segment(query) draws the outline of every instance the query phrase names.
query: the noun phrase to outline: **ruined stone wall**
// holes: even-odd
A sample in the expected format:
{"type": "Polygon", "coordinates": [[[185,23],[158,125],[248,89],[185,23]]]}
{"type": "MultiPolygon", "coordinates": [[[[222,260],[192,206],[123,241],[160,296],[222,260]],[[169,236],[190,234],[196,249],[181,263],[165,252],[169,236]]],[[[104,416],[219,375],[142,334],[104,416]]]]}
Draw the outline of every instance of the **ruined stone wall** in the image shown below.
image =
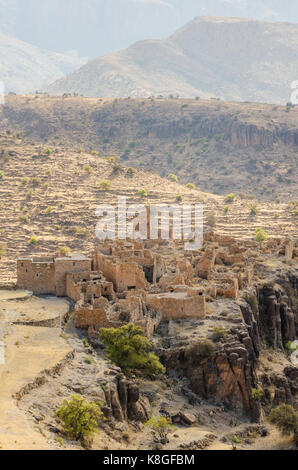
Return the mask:
{"type": "Polygon", "coordinates": [[[112,326],[107,314],[109,307],[109,302],[104,298],[99,299],[95,299],[98,301],[93,305],[85,305],[76,307],[75,318],[75,326],[78,328],[87,329],[90,327],[107,327],[112,326]]]}
{"type": "Polygon", "coordinates": [[[69,273],[83,271],[91,271],[91,259],[86,259],[78,260],[70,258],[69,259],[65,258],[57,258],[55,261],[55,275],[56,295],[62,297],[67,295],[66,280],[66,274],[69,273]]]}
{"type": "Polygon", "coordinates": [[[81,287],[73,278],[73,274],[71,273],[67,273],[66,276],[66,296],[73,300],[75,302],[77,302],[84,297],[81,289],[81,287]]]}
{"type": "Polygon", "coordinates": [[[146,297],[146,304],[148,308],[157,312],[161,312],[163,320],[173,320],[191,318],[198,318],[202,319],[206,317],[205,295],[196,295],[188,296],[187,293],[170,293],[168,294],[160,294],[152,295],[148,294],[146,297]]]}
{"type": "Polygon", "coordinates": [[[55,266],[53,260],[46,260],[42,262],[34,262],[34,259],[19,259],[17,262],[17,284],[18,288],[32,291],[35,294],[51,294],[55,295],[56,291],[55,286],[55,266]]]}

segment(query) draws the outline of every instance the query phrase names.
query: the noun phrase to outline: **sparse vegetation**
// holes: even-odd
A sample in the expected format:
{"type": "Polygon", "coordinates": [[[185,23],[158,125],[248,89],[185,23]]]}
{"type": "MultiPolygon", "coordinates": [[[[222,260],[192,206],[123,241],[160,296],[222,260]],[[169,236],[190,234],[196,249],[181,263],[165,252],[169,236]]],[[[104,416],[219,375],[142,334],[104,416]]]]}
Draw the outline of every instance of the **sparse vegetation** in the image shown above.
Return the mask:
{"type": "Polygon", "coordinates": [[[179,180],[178,176],[177,176],[173,174],[169,174],[168,177],[168,179],[174,182],[178,182],[179,180]]]}
{"type": "Polygon", "coordinates": [[[168,439],[167,437],[171,430],[175,429],[175,428],[172,424],[170,419],[166,417],[162,416],[157,416],[159,417],[155,418],[152,416],[150,420],[144,425],[153,429],[157,436],[158,440],[164,444],[168,443],[168,439]]]}
{"type": "Polygon", "coordinates": [[[58,248],[59,255],[60,257],[64,257],[71,253],[71,249],[69,247],[65,246],[62,246],[58,248]]]}
{"type": "Polygon", "coordinates": [[[228,203],[233,203],[235,201],[236,197],[236,195],[232,193],[231,193],[225,196],[225,202],[228,203]]]}
{"type": "Polygon", "coordinates": [[[217,327],[214,327],[212,335],[212,341],[216,342],[220,342],[226,340],[227,334],[227,330],[224,328],[220,326],[215,326],[217,327]]]}
{"type": "Polygon", "coordinates": [[[140,189],[138,192],[138,196],[143,197],[148,197],[148,191],[145,189],[140,189]]]}
{"type": "Polygon", "coordinates": [[[0,243],[0,259],[6,255],[6,251],[7,251],[6,245],[4,243],[0,243]]]}
{"type": "Polygon", "coordinates": [[[267,240],[268,238],[268,234],[263,230],[265,229],[260,228],[256,228],[255,233],[255,241],[261,243],[267,240]]]}
{"type": "Polygon", "coordinates": [[[260,210],[257,204],[258,203],[253,202],[252,203],[248,205],[249,211],[250,211],[250,215],[255,216],[259,213],[260,210]]]}
{"type": "Polygon", "coordinates": [[[298,446],[298,412],[290,405],[286,404],[282,404],[272,410],[269,416],[269,421],[277,426],[283,435],[289,435],[287,436],[293,435],[294,441],[298,446]]]}
{"type": "Polygon", "coordinates": [[[252,395],[251,395],[253,400],[257,401],[261,400],[264,395],[264,393],[262,389],[257,388],[253,388],[252,391],[252,395]]]}
{"type": "Polygon", "coordinates": [[[39,241],[39,240],[36,236],[32,236],[29,241],[29,244],[34,245],[38,243],[39,241]]]}
{"type": "Polygon", "coordinates": [[[85,165],[83,168],[84,172],[88,174],[91,174],[93,172],[93,168],[89,165],[85,165]]]}
{"type": "Polygon", "coordinates": [[[152,345],[148,339],[144,336],[141,328],[130,324],[117,328],[104,328],[100,330],[100,336],[101,340],[106,347],[106,354],[109,359],[120,367],[126,372],[137,371],[141,372],[143,375],[153,377],[159,374],[163,374],[165,369],[156,355],[151,352],[152,348],[152,345]]]}
{"type": "Polygon", "coordinates": [[[99,184],[100,189],[104,190],[105,191],[111,190],[112,187],[112,183],[110,181],[106,180],[102,180],[99,184]]]}
{"type": "Polygon", "coordinates": [[[56,414],[63,424],[64,432],[71,438],[77,441],[92,437],[97,430],[99,420],[102,419],[103,414],[97,404],[93,402],[89,402],[79,395],[74,395],[68,400],[64,400],[60,407],[57,409],[56,414]]]}
{"type": "Polygon", "coordinates": [[[215,356],[215,344],[211,341],[207,339],[203,339],[189,346],[186,352],[187,357],[189,357],[192,361],[196,361],[201,362],[206,360],[211,359],[215,356]]]}

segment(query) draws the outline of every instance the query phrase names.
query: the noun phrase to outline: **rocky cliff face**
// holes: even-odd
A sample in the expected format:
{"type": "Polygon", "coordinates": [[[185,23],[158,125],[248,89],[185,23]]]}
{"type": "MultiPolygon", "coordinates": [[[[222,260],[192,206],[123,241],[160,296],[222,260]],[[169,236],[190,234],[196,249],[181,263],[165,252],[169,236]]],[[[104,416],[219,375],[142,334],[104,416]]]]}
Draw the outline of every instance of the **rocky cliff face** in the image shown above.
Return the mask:
{"type": "Polygon", "coordinates": [[[226,342],[217,345],[215,356],[201,361],[190,353],[189,343],[172,348],[170,340],[167,348],[158,352],[169,370],[176,371],[180,369],[180,373],[188,378],[191,390],[199,396],[212,401],[217,404],[224,404],[226,408],[235,410],[239,413],[247,414],[255,421],[259,421],[262,414],[262,407],[267,411],[281,403],[286,403],[296,406],[297,402],[298,379],[298,369],[293,366],[289,366],[278,372],[259,370],[259,360],[265,350],[269,348],[284,350],[286,342],[295,340],[295,328],[297,324],[293,303],[292,291],[297,285],[297,278],[290,272],[277,278],[275,283],[262,286],[255,297],[256,303],[241,301],[236,302],[241,313],[242,322],[230,329],[226,342]],[[253,396],[253,389],[262,389],[264,394],[261,400],[253,396]]]}
{"type": "Polygon", "coordinates": [[[151,416],[151,411],[150,404],[147,398],[143,397],[140,392],[138,385],[131,381],[127,380],[124,376],[121,375],[114,380],[116,381],[111,381],[104,387],[105,401],[105,405],[101,408],[106,418],[111,419],[113,418],[117,421],[126,421],[128,420],[145,422],[149,420],[151,416]]]}

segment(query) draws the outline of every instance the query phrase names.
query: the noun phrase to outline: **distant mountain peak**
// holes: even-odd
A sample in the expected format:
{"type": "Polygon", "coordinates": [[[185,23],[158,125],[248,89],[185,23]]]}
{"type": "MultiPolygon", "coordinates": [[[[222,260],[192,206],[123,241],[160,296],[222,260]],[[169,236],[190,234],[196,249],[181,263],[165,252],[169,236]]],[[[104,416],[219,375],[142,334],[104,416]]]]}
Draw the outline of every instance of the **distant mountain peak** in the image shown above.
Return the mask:
{"type": "Polygon", "coordinates": [[[298,42],[298,25],[287,23],[272,23],[243,18],[203,16],[195,18],[164,40],[146,40],[137,42],[127,49],[95,59],[68,76],[52,84],[48,89],[49,93],[58,94],[69,92],[75,92],[88,96],[111,97],[144,97],[161,94],[166,95],[179,95],[183,97],[217,97],[228,100],[285,103],[289,100],[291,92],[290,84],[298,78],[297,46],[298,42]]]}

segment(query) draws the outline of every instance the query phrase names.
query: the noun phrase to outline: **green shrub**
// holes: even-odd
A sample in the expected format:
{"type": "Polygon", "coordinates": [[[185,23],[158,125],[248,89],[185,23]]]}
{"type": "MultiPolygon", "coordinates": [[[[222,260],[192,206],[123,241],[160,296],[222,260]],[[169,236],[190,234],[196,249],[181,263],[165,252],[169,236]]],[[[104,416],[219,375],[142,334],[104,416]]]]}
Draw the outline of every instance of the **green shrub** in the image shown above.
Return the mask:
{"type": "Polygon", "coordinates": [[[298,345],[294,347],[292,342],[290,341],[288,341],[285,345],[286,348],[291,354],[297,350],[298,350],[298,345]]]}
{"type": "Polygon", "coordinates": [[[110,181],[106,180],[102,180],[99,184],[100,189],[104,190],[106,191],[111,189],[112,187],[112,185],[110,181]]]}
{"type": "Polygon", "coordinates": [[[262,243],[262,242],[267,240],[268,238],[268,234],[263,230],[265,229],[260,228],[256,228],[255,233],[255,241],[262,243]]]}
{"type": "Polygon", "coordinates": [[[298,435],[298,412],[290,405],[282,404],[272,410],[269,416],[269,421],[277,426],[283,435],[289,435],[293,434],[297,445],[298,439],[297,441],[298,435]]]}
{"type": "Polygon", "coordinates": [[[119,162],[122,159],[118,156],[108,156],[110,157],[105,157],[106,160],[111,163],[115,163],[114,164],[119,162]]]}
{"type": "Polygon", "coordinates": [[[39,240],[36,236],[32,236],[29,241],[29,244],[36,244],[40,241],[39,240]]]}
{"type": "Polygon", "coordinates": [[[99,420],[101,419],[103,414],[97,404],[93,402],[89,402],[79,395],[74,395],[68,400],[65,399],[56,412],[56,414],[63,424],[64,432],[70,437],[78,441],[86,437],[91,437],[97,430],[99,420]]]}
{"type": "Polygon", "coordinates": [[[214,327],[212,335],[212,341],[217,342],[221,342],[222,340],[226,340],[227,334],[227,330],[224,328],[220,326],[215,326],[217,327],[214,327]]]}
{"type": "Polygon", "coordinates": [[[199,340],[199,341],[190,345],[186,351],[186,356],[194,362],[198,361],[199,362],[214,358],[215,354],[215,346],[213,342],[207,339],[202,339],[204,340],[199,340]]]}
{"type": "Polygon", "coordinates": [[[225,206],[224,209],[224,214],[227,214],[229,211],[229,206],[225,206]]]}
{"type": "Polygon", "coordinates": [[[176,198],[177,203],[178,202],[182,202],[183,198],[182,195],[177,195],[176,198]]]}
{"type": "Polygon", "coordinates": [[[52,154],[53,152],[53,150],[49,149],[47,149],[45,153],[47,154],[45,155],[49,155],[48,156],[52,154]]]}
{"type": "Polygon", "coordinates": [[[29,216],[25,214],[21,216],[20,217],[19,219],[20,221],[21,222],[25,224],[28,222],[29,216]]]}
{"type": "Polygon", "coordinates": [[[235,436],[234,434],[233,441],[234,443],[239,444],[241,443],[241,441],[236,434],[235,436]]]}
{"type": "Polygon", "coordinates": [[[232,193],[225,196],[225,202],[228,203],[233,203],[236,197],[236,195],[232,193]]]}
{"type": "Polygon", "coordinates": [[[264,393],[262,389],[256,388],[254,388],[253,387],[251,396],[253,400],[257,401],[261,400],[261,399],[264,395],[264,393]]]}
{"type": "Polygon", "coordinates": [[[138,196],[143,197],[148,197],[148,191],[145,189],[140,189],[138,192],[138,196]]]}
{"type": "Polygon", "coordinates": [[[136,370],[140,371],[143,375],[152,377],[161,373],[165,373],[165,369],[159,361],[158,357],[150,351],[152,350],[152,343],[144,336],[141,328],[140,327],[129,324],[116,329],[114,328],[100,329],[100,336],[101,340],[106,347],[106,353],[108,358],[124,370],[124,371],[129,372],[136,370]]]}
{"type": "Polygon", "coordinates": [[[25,177],[21,179],[21,183],[24,185],[27,185],[29,181],[29,178],[27,177],[25,177]]]}
{"type": "Polygon", "coordinates": [[[52,206],[48,206],[45,211],[46,214],[51,214],[53,210],[53,207],[52,206]]]}
{"type": "Polygon", "coordinates": [[[89,154],[95,156],[99,155],[99,152],[95,150],[92,150],[88,153],[91,153],[89,154]]]}
{"type": "Polygon", "coordinates": [[[195,189],[196,187],[193,183],[189,183],[185,186],[190,189],[195,189]]]}
{"type": "Polygon", "coordinates": [[[60,257],[64,257],[71,253],[71,249],[70,248],[66,246],[63,246],[58,248],[59,255],[60,257]]]}
{"type": "Polygon", "coordinates": [[[87,174],[91,174],[93,172],[93,168],[89,165],[85,165],[83,168],[83,169],[87,174]]]}
{"type": "Polygon", "coordinates": [[[260,209],[258,207],[257,203],[254,202],[250,204],[249,203],[248,207],[250,211],[250,215],[254,215],[255,216],[259,213],[260,209]]]}
{"type": "Polygon", "coordinates": [[[128,167],[127,174],[127,175],[132,176],[136,174],[136,169],[135,169],[131,167],[129,169],[128,167]]]}
{"type": "Polygon", "coordinates": [[[172,180],[170,181],[178,182],[179,180],[178,176],[177,176],[173,174],[169,174],[168,177],[168,179],[172,180]]]}
{"type": "Polygon", "coordinates": [[[155,432],[158,436],[159,440],[167,442],[167,437],[170,431],[175,428],[172,424],[170,419],[166,417],[162,416],[157,416],[159,417],[155,418],[152,416],[150,420],[145,423],[145,426],[152,427],[155,432]]]}
{"type": "Polygon", "coordinates": [[[6,250],[6,245],[4,243],[0,243],[0,259],[4,256],[5,256],[7,249],[6,250]]]}

